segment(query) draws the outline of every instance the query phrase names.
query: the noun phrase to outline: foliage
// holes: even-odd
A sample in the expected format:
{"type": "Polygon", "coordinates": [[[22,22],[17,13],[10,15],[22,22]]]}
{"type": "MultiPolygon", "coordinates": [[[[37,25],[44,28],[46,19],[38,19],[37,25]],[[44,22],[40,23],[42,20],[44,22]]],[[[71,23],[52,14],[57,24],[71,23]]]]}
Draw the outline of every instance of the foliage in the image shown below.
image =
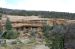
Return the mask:
{"type": "Polygon", "coordinates": [[[0,12],[0,20],[2,16],[2,15],[0,12]]]}
{"type": "Polygon", "coordinates": [[[65,46],[63,47],[67,48],[69,47],[70,48],[75,49],[75,23],[71,23],[71,24],[66,25],[66,29],[67,27],[66,32],[64,38],[65,36],[64,40],[65,39],[64,41],[65,45],[64,43],[65,46]]]}
{"type": "Polygon", "coordinates": [[[13,30],[13,28],[9,19],[7,17],[6,25],[5,23],[5,28],[6,30],[2,36],[2,38],[7,39],[14,39],[18,37],[19,33],[13,30]]]}
{"type": "MultiPolygon", "coordinates": [[[[0,22],[0,33],[2,33],[2,27],[0,22]]],[[[1,21],[2,14],[1,12],[0,15],[0,19],[1,21]]]]}
{"type": "Polygon", "coordinates": [[[68,42],[70,40],[75,40],[75,24],[73,23],[69,24],[65,27],[67,27],[67,31],[66,31],[65,35],[66,41],[68,38],[68,42]]]}
{"type": "Polygon", "coordinates": [[[46,44],[48,46],[52,49],[63,49],[64,48],[63,43],[64,45],[64,31],[65,31],[63,26],[61,25],[50,26],[46,25],[44,28],[44,30],[43,30],[45,38],[46,44]]]}
{"type": "Polygon", "coordinates": [[[20,34],[12,30],[8,30],[5,32],[4,33],[2,37],[2,38],[7,39],[16,39],[19,35],[20,34]]]}
{"type": "Polygon", "coordinates": [[[20,10],[13,10],[15,9],[11,10],[13,9],[0,8],[0,13],[12,15],[16,15],[25,16],[33,16],[31,15],[39,16],[40,14],[41,17],[52,18],[60,18],[71,19],[75,19],[75,13],[62,12],[58,12],[50,11],[32,11],[20,10]],[[3,11],[3,12],[2,13],[2,11],[3,11]]]}
{"type": "Polygon", "coordinates": [[[6,30],[12,30],[12,26],[10,21],[9,18],[7,18],[5,26],[6,30]]]}

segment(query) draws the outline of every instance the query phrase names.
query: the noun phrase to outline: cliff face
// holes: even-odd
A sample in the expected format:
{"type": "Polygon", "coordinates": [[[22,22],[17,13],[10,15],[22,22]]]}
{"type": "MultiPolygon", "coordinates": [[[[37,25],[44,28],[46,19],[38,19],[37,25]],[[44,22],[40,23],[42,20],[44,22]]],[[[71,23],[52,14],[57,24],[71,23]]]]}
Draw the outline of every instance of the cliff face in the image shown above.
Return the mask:
{"type": "Polygon", "coordinates": [[[28,24],[33,25],[34,24],[43,26],[45,22],[46,23],[50,25],[59,24],[65,24],[66,23],[66,19],[61,19],[57,18],[59,19],[53,18],[40,18],[40,16],[21,16],[9,15],[3,15],[2,18],[3,24],[5,22],[7,18],[9,18],[13,25],[13,27],[16,26],[18,26],[20,23],[20,26],[24,26],[25,24],[28,25],[26,24],[30,25],[28,24]],[[16,25],[14,25],[14,24],[15,24],[16,25]]]}
{"type": "Polygon", "coordinates": [[[75,23],[75,20],[69,20],[69,19],[60,19],[60,18],[40,18],[40,16],[15,16],[15,15],[4,15],[2,16],[2,23],[5,23],[6,19],[9,18],[12,23],[13,27],[15,26],[15,27],[18,27],[18,24],[19,26],[24,26],[24,25],[27,25],[28,26],[30,24],[30,25],[36,24],[36,25],[41,25],[42,26],[45,23],[49,24],[49,25],[54,25],[57,24],[57,25],[63,24],[64,25],[64,24],[71,24],[71,23],[75,23]],[[27,24],[28,24],[28,25],[27,24]]]}

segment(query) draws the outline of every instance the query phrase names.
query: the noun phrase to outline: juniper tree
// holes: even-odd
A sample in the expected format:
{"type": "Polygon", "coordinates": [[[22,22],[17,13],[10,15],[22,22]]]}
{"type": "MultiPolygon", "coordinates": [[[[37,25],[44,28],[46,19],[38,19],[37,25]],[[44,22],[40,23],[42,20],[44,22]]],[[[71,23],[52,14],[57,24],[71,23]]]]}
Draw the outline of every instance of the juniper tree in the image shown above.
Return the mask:
{"type": "Polygon", "coordinates": [[[8,19],[10,18],[7,18],[5,26],[5,30],[6,30],[2,36],[2,38],[9,39],[14,39],[18,37],[19,33],[14,31],[10,20],[8,19]]]}
{"type": "Polygon", "coordinates": [[[63,49],[64,47],[64,32],[65,30],[63,26],[61,25],[50,26],[46,25],[46,27],[45,25],[43,30],[46,43],[47,46],[51,48],[49,49],[63,49]]]}
{"type": "Polygon", "coordinates": [[[10,21],[8,17],[6,21],[5,28],[7,30],[12,30],[12,26],[10,21]]]}

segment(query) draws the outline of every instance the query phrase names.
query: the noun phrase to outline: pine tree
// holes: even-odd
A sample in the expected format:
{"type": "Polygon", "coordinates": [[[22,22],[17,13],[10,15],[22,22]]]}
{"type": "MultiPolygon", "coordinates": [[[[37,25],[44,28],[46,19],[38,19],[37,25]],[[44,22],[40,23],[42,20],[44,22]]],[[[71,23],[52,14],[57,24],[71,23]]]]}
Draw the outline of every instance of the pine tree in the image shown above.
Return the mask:
{"type": "Polygon", "coordinates": [[[10,21],[8,17],[6,21],[5,28],[7,30],[12,30],[12,26],[10,21]]]}
{"type": "Polygon", "coordinates": [[[6,30],[2,36],[2,38],[7,39],[16,39],[18,37],[19,33],[14,31],[10,21],[8,17],[5,25],[5,28],[6,30]]]}
{"type": "Polygon", "coordinates": [[[64,49],[64,33],[65,29],[64,31],[64,26],[61,25],[51,26],[46,25],[44,28],[44,30],[43,30],[46,43],[47,46],[51,48],[49,49],[64,49]]]}

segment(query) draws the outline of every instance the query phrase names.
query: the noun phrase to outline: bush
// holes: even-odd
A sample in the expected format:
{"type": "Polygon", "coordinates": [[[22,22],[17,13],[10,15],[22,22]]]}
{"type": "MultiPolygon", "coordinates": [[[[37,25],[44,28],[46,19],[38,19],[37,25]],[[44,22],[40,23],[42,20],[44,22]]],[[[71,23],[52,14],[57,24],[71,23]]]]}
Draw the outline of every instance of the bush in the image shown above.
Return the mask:
{"type": "Polygon", "coordinates": [[[47,46],[51,48],[49,49],[63,49],[64,47],[63,43],[64,45],[64,30],[65,32],[64,26],[60,25],[50,26],[46,25],[44,28],[44,35],[46,43],[47,46]]]}
{"type": "Polygon", "coordinates": [[[19,35],[19,33],[12,30],[9,30],[5,32],[4,33],[2,37],[5,39],[16,39],[19,35]]]}

